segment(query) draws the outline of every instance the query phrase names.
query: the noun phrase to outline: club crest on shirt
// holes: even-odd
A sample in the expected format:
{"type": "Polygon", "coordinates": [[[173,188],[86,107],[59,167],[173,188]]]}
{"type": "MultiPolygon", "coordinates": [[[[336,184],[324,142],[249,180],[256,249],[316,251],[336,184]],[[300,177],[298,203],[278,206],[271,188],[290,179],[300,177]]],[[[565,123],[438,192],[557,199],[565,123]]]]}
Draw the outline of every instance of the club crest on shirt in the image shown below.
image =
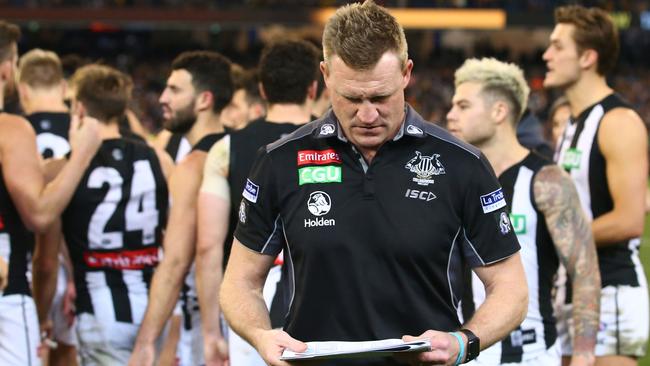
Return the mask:
{"type": "Polygon", "coordinates": [[[116,148],[112,150],[112,156],[114,160],[121,161],[124,157],[123,151],[121,149],[117,148],[116,148]]]}
{"type": "Polygon", "coordinates": [[[240,204],[239,210],[238,213],[239,221],[243,224],[245,224],[247,219],[247,205],[245,200],[242,200],[240,204]]]}
{"type": "Polygon", "coordinates": [[[335,131],[335,126],[332,124],[325,124],[321,126],[320,133],[319,133],[321,136],[330,135],[334,133],[335,131]]]}
{"type": "Polygon", "coordinates": [[[503,212],[501,212],[500,216],[499,225],[500,231],[502,235],[504,235],[508,234],[511,230],[511,224],[507,213],[503,212]]]}
{"type": "Polygon", "coordinates": [[[52,129],[51,128],[51,121],[47,119],[40,121],[40,125],[41,129],[46,130],[52,129]]]}
{"type": "Polygon", "coordinates": [[[446,174],[445,169],[439,160],[440,154],[433,154],[430,156],[423,156],[420,151],[415,151],[416,156],[409,160],[405,166],[406,169],[416,174],[415,178],[411,179],[419,185],[426,186],[435,182],[431,177],[435,175],[442,175],[446,174]]]}
{"type": "Polygon", "coordinates": [[[406,129],[407,134],[412,135],[416,135],[420,136],[424,134],[423,130],[420,128],[416,126],[412,125],[408,125],[406,129]]]}

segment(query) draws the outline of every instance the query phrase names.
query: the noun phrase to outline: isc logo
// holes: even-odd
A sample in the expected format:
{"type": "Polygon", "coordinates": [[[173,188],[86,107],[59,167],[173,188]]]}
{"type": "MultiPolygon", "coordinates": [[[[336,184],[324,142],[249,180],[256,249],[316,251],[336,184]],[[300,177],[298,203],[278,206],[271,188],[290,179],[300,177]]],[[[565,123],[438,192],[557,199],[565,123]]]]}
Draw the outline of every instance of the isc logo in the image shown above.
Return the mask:
{"type": "Polygon", "coordinates": [[[407,189],[406,194],[405,192],[405,197],[409,198],[422,200],[428,202],[437,198],[435,194],[431,192],[427,191],[423,191],[411,189],[407,189]]]}

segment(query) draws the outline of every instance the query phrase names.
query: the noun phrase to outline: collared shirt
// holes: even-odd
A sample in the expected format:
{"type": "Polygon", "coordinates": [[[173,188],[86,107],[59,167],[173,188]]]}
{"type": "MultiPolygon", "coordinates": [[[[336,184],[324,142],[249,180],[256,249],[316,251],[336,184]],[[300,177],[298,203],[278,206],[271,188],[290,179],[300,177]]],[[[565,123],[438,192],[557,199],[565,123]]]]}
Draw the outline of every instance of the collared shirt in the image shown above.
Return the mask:
{"type": "Polygon", "coordinates": [[[284,256],[292,298],[285,328],[295,338],[305,341],[327,340],[356,341],[400,337],[405,334],[420,334],[428,329],[448,331],[459,327],[457,309],[462,290],[462,269],[465,263],[475,267],[497,262],[516,253],[519,247],[508,218],[503,193],[486,158],[476,149],[451,136],[448,132],[424,120],[408,106],[404,123],[396,137],[383,145],[369,165],[345,138],[333,112],[299,129],[290,135],[261,149],[244,188],[235,237],[247,247],[262,254],[276,255],[286,242],[284,256]]]}

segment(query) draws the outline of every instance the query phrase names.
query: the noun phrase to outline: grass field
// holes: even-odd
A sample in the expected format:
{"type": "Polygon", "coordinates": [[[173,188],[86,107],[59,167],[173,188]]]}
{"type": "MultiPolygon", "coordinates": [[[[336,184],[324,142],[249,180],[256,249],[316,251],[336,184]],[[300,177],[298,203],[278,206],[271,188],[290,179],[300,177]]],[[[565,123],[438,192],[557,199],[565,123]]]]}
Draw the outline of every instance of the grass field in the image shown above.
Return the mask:
{"type": "MultiPolygon", "coordinates": [[[[646,276],[648,278],[650,278],[650,215],[646,216],[645,230],[641,247],[640,254],[641,260],[644,265],[646,276]]],[[[639,365],[642,366],[650,366],[650,355],[649,355],[640,360],[639,365]]]]}

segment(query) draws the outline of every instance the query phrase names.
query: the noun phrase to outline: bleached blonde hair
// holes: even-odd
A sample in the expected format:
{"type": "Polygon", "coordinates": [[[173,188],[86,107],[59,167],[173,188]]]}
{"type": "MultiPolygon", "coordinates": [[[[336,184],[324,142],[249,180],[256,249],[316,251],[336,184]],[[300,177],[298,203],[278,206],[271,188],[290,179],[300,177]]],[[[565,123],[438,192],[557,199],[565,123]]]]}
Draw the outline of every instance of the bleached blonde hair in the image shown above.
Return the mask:
{"type": "Polygon", "coordinates": [[[63,79],[63,71],[61,62],[57,54],[51,51],[35,48],[26,53],[20,57],[17,76],[20,83],[24,83],[34,88],[49,88],[59,86],[63,79]]]}
{"type": "Polygon", "coordinates": [[[479,59],[473,58],[465,61],[461,67],[455,71],[455,87],[467,82],[475,82],[482,85],[482,93],[491,100],[492,103],[497,100],[505,100],[510,106],[514,124],[516,124],[523,115],[527,106],[530,89],[527,84],[522,69],[513,63],[508,63],[500,61],[494,58],[485,58],[479,59]]]}

